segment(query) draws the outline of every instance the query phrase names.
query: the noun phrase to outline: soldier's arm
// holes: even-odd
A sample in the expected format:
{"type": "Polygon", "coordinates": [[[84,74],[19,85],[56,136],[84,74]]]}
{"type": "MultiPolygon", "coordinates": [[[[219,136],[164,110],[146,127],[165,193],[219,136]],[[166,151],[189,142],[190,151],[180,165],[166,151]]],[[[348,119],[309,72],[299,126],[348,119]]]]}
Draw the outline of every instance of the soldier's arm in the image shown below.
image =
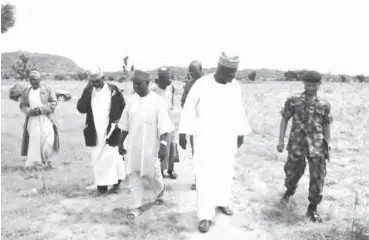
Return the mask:
{"type": "Polygon", "coordinates": [[[287,129],[289,119],[291,118],[293,114],[293,110],[291,102],[293,100],[290,98],[288,98],[285,103],[284,107],[281,111],[280,113],[282,117],[280,122],[280,126],[279,141],[282,142],[284,141],[286,129],[287,129]]]}
{"type": "Polygon", "coordinates": [[[288,125],[288,120],[287,120],[283,117],[282,116],[280,123],[279,141],[282,142],[284,141],[285,137],[286,130],[288,125]]]}
{"type": "Polygon", "coordinates": [[[330,128],[330,124],[331,124],[333,120],[331,114],[331,107],[329,103],[326,106],[323,122],[323,136],[326,141],[327,141],[328,145],[329,145],[331,138],[330,128]]]}

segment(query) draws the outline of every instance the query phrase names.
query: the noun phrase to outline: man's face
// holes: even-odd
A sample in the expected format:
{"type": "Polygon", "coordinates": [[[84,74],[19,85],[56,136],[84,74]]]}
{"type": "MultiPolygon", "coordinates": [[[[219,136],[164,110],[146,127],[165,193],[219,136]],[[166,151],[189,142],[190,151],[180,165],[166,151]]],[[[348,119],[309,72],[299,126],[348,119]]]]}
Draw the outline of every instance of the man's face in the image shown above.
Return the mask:
{"type": "Polygon", "coordinates": [[[171,80],[169,79],[157,79],[156,82],[159,88],[164,89],[162,90],[167,89],[165,88],[171,84],[171,80]]]}
{"type": "Polygon", "coordinates": [[[138,79],[133,79],[133,87],[135,92],[140,96],[141,96],[141,97],[146,95],[148,91],[149,83],[149,81],[138,79]]]}
{"type": "Polygon", "coordinates": [[[101,77],[100,79],[96,79],[90,80],[90,84],[91,83],[93,87],[98,88],[102,88],[104,83],[103,79],[101,77]]]}
{"type": "Polygon", "coordinates": [[[237,70],[237,68],[230,68],[222,66],[217,66],[220,67],[220,72],[221,80],[225,83],[227,83],[232,82],[232,81],[235,77],[237,70]]]}
{"type": "Polygon", "coordinates": [[[319,89],[319,88],[321,84],[320,82],[314,83],[304,81],[304,85],[305,91],[308,95],[315,95],[319,89]]]}
{"type": "Polygon", "coordinates": [[[29,81],[33,89],[37,89],[40,85],[40,83],[41,79],[37,78],[32,76],[33,77],[30,77],[29,81]]]}
{"type": "Polygon", "coordinates": [[[195,80],[196,80],[203,76],[202,69],[201,67],[193,65],[190,65],[189,70],[189,75],[190,79],[195,80]]]}

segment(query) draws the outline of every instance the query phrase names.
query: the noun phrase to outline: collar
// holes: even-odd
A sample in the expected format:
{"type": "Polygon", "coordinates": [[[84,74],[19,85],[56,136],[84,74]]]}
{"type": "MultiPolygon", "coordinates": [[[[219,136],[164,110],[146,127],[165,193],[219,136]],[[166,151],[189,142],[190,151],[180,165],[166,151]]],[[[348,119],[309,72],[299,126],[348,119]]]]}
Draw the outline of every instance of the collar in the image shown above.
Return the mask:
{"type": "MultiPolygon", "coordinates": [[[[301,98],[304,100],[306,100],[306,92],[305,91],[300,95],[300,99],[301,98]]],[[[319,96],[317,95],[316,94],[315,101],[320,101],[321,100],[319,96]]]]}

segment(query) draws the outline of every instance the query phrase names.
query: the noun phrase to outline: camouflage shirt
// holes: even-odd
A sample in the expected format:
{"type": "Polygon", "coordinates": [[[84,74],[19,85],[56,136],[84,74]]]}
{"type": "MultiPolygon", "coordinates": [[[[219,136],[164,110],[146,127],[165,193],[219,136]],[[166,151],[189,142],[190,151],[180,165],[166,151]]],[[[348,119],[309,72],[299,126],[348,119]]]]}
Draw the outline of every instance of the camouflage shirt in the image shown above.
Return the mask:
{"type": "Polygon", "coordinates": [[[297,155],[303,155],[313,157],[317,157],[324,156],[323,141],[323,125],[332,123],[332,120],[330,103],[317,97],[313,104],[307,101],[305,93],[302,93],[288,98],[285,103],[284,107],[281,111],[281,115],[288,121],[292,116],[292,126],[289,139],[287,146],[287,151],[292,154],[297,155]]]}

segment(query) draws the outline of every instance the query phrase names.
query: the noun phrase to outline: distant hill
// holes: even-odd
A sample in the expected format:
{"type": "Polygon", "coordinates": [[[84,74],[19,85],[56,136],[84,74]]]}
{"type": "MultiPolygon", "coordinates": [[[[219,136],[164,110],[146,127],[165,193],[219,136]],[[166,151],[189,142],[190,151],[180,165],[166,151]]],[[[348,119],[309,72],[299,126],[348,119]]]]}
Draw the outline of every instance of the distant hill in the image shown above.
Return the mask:
{"type": "Polygon", "coordinates": [[[5,52],[1,54],[1,73],[13,73],[12,67],[13,63],[15,65],[18,60],[19,62],[19,56],[23,53],[29,57],[30,57],[30,62],[35,65],[38,70],[45,73],[59,74],[76,73],[80,72],[84,70],[71,60],[63,56],[48,54],[36,53],[16,51],[17,52],[5,52]]]}

